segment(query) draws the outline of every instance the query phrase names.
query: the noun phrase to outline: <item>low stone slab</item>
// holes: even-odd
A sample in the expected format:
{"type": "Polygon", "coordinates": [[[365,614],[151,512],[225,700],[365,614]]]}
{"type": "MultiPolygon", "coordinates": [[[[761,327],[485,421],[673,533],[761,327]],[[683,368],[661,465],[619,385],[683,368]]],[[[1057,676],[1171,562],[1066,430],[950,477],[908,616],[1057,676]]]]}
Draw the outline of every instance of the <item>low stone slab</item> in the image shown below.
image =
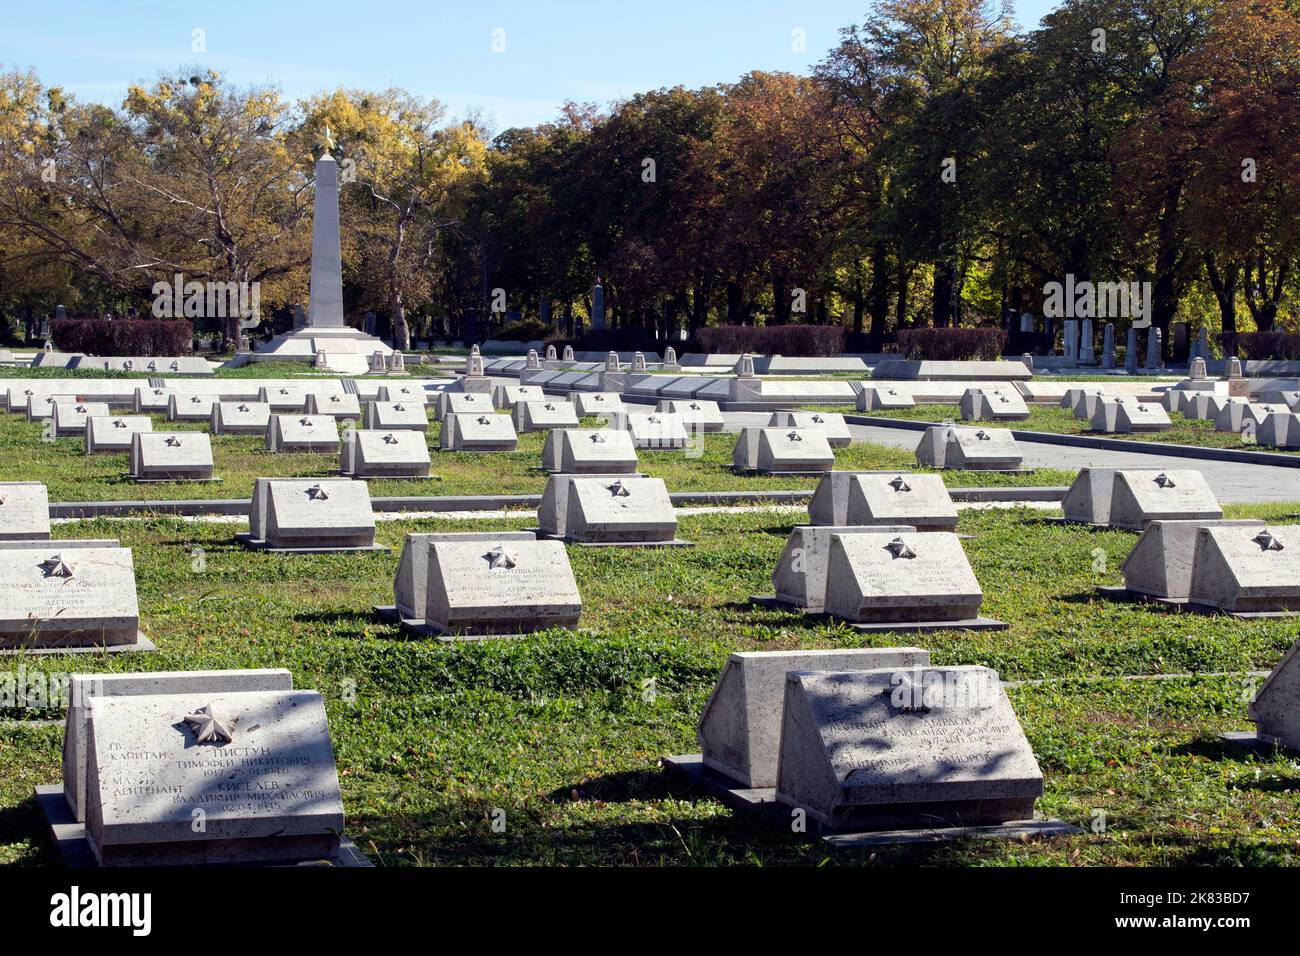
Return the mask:
{"type": "Polygon", "coordinates": [[[534,401],[547,401],[546,396],[541,387],[534,385],[496,385],[493,390],[493,403],[496,408],[506,411],[513,411],[516,405],[521,402],[534,401]]]}
{"type": "Polygon", "coordinates": [[[376,399],[380,401],[418,404],[427,407],[430,403],[430,394],[422,385],[386,383],[379,386],[376,393],[376,399]]]}
{"type": "Polygon", "coordinates": [[[1277,413],[1284,413],[1288,410],[1283,406],[1248,402],[1242,399],[1236,399],[1223,406],[1215,418],[1215,430],[1219,432],[1230,432],[1252,438],[1256,437],[1258,429],[1267,416],[1277,413]]]}
{"type": "Polygon", "coordinates": [[[281,415],[271,414],[267,428],[265,442],[266,450],[273,453],[296,452],[339,453],[341,441],[337,421],[332,417],[320,415],[281,415]]]}
{"type": "Polygon", "coordinates": [[[1294,526],[1258,528],[1216,524],[1198,528],[1193,569],[1188,599],[1192,603],[1235,613],[1272,614],[1300,611],[1300,537],[1294,526]]]}
{"type": "Polygon", "coordinates": [[[139,615],[131,550],[117,547],[63,549],[58,542],[50,542],[46,548],[0,548],[0,643],[0,648],[58,649],[136,645],[139,640],[139,615]]]}
{"type": "Polygon", "coordinates": [[[721,432],[725,426],[723,415],[716,401],[697,399],[667,399],[658,401],[657,411],[676,415],[681,418],[686,429],[692,432],[721,432]]]}
{"type": "Polygon", "coordinates": [[[266,436],[272,412],[269,403],[244,401],[220,401],[213,404],[210,422],[210,434],[251,435],[266,436]]]}
{"type": "Polygon", "coordinates": [[[375,550],[375,521],[368,489],[365,483],[344,479],[259,478],[255,483],[250,510],[250,533],[239,538],[250,547],[268,550],[306,553],[342,550],[375,550]]]}
{"type": "Polygon", "coordinates": [[[44,421],[52,418],[55,405],[60,402],[77,402],[76,396],[69,394],[47,394],[35,393],[28,396],[26,408],[26,417],[28,421],[44,421]]]}
{"type": "Polygon", "coordinates": [[[430,453],[423,433],[413,430],[385,430],[349,429],[344,434],[341,456],[340,470],[342,474],[355,478],[420,478],[429,476],[431,465],[430,453]]]}
{"type": "Polygon", "coordinates": [[[765,428],[749,426],[742,428],[733,451],[733,465],[737,470],[769,474],[811,474],[830,472],[834,466],[834,455],[825,432],[815,428],[765,428]]]}
{"type": "Polygon", "coordinates": [[[1169,430],[1172,425],[1167,412],[1158,404],[1137,401],[1120,397],[1099,399],[1091,419],[1091,429],[1096,432],[1109,433],[1154,432],[1169,430]]]}
{"type": "Polygon", "coordinates": [[[1008,429],[996,428],[961,427],[947,424],[928,427],[916,449],[917,465],[940,469],[1003,471],[1020,471],[1023,464],[1023,455],[1014,437],[1008,429]]]}
{"type": "Polygon", "coordinates": [[[1290,450],[1300,448],[1300,414],[1293,413],[1285,414],[1274,413],[1265,416],[1256,429],[1256,442],[1264,446],[1290,450]]]}
{"type": "Polygon", "coordinates": [[[213,403],[218,399],[213,395],[191,394],[185,396],[174,393],[168,396],[168,420],[173,421],[210,421],[213,403]]]}
{"type": "Polygon", "coordinates": [[[170,400],[174,392],[169,389],[157,387],[137,387],[134,392],[133,409],[137,414],[144,413],[164,414],[169,412],[170,400]]]}
{"type": "Polygon", "coordinates": [[[959,403],[961,418],[968,421],[996,421],[1015,420],[1028,418],[1029,412],[1021,395],[1008,389],[994,388],[971,388],[964,392],[959,403]]]}
{"type": "Polygon", "coordinates": [[[1149,522],[1121,568],[1126,590],[1134,594],[1165,601],[1185,601],[1189,598],[1199,531],[1203,527],[1217,526],[1261,530],[1265,527],[1262,521],[1246,519],[1213,521],[1199,520],[1157,520],[1149,522]]]}
{"type": "Polygon", "coordinates": [[[302,386],[280,385],[278,386],[263,386],[259,388],[258,401],[269,405],[273,414],[283,414],[302,413],[307,411],[308,390],[302,386]]]}
{"type": "Polygon", "coordinates": [[[364,427],[368,429],[383,429],[388,430],[407,429],[425,432],[430,426],[425,406],[412,403],[396,402],[367,402],[365,410],[364,427]]]}
{"type": "Polygon", "coordinates": [[[1103,468],[1084,468],[1079,472],[1062,502],[1065,520],[1140,531],[1151,520],[1216,520],[1222,517],[1222,511],[1200,472],[1187,470],[1138,470],[1103,468]]]}
{"type": "Polygon", "coordinates": [[[48,491],[45,485],[39,482],[0,482],[0,547],[7,547],[9,542],[22,541],[44,541],[50,539],[51,529],[49,511],[48,491]]]}
{"type": "Polygon", "coordinates": [[[525,433],[556,428],[576,428],[579,424],[575,406],[571,403],[557,399],[543,401],[521,400],[513,405],[512,421],[517,433],[525,433]]]}
{"type": "Polygon", "coordinates": [[[1260,687],[1248,709],[1249,718],[1255,722],[1258,734],[1265,739],[1300,753],[1300,650],[1300,640],[1296,640],[1288,650],[1260,687]]]}
{"type": "Polygon", "coordinates": [[[767,427],[774,428],[818,429],[824,431],[831,448],[844,448],[849,446],[852,440],[850,432],[842,414],[825,412],[773,411],[767,427]]]}
{"type": "Polygon", "coordinates": [[[602,416],[615,416],[626,413],[626,407],[620,394],[612,392],[597,392],[569,391],[567,398],[573,404],[579,417],[602,416]]]}
{"type": "Polygon", "coordinates": [[[549,479],[538,510],[539,529],[542,535],[581,543],[656,544],[676,544],[677,518],[664,481],[660,478],[629,474],[598,477],[557,474],[549,479]]]}
{"type": "Polygon", "coordinates": [[[776,794],[779,803],[804,810],[814,819],[835,830],[991,825],[1032,819],[1035,801],[1044,791],[1041,771],[995,671],[981,667],[918,667],[908,683],[900,683],[897,670],[787,672],[776,794]]]}
{"type": "Polygon", "coordinates": [[[888,385],[875,385],[864,383],[856,398],[856,410],[866,412],[880,410],[902,409],[914,407],[916,403],[909,390],[902,386],[888,385]]]}
{"type": "Polygon", "coordinates": [[[161,481],[210,481],[214,479],[212,450],[209,436],[205,433],[186,431],[182,432],[135,432],[132,436],[129,475],[136,482],[161,481]]]}
{"type": "Polygon", "coordinates": [[[874,623],[966,621],[978,619],[983,594],[957,536],[949,532],[917,532],[897,534],[889,532],[831,536],[827,575],[826,613],[851,623],[874,623]]]}
{"type": "Polygon", "coordinates": [[[542,450],[542,468],[548,472],[574,474],[631,474],[636,472],[638,462],[636,450],[629,431],[614,428],[594,429],[559,428],[548,430],[542,450]]]}
{"type": "Polygon", "coordinates": [[[444,391],[439,393],[435,416],[440,422],[451,414],[463,415],[474,414],[491,414],[495,410],[490,392],[474,392],[444,391]]]}
{"type": "Polygon", "coordinates": [[[56,402],[53,407],[51,418],[55,437],[80,437],[85,435],[87,420],[91,417],[108,417],[111,413],[108,404],[97,402],[56,402]]]}
{"type": "Polygon", "coordinates": [[[697,735],[704,763],[747,788],[775,787],[787,672],[795,671],[844,671],[886,669],[908,669],[930,665],[930,652],[914,647],[745,652],[730,654],[699,720],[697,735]]]}
{"type": "Polygon", "coordinates": [[[501,544],[507,542],[531,542],[537,540],[536,533],[529,531],[490,531],[483,532],[407,533],[394,578],[394,605],[375,607],[376,611],[385,617],[406,623],[417,622],[420,627],[424,626],[428,600],[428,559],[430,546],[434,541],[501,544]]]}
{"type": "Polygon", "coordinates": [[[446,416],[442,423],[439,438],[441,450],[449,451],[500,452],[516,450],[518,438],[510,415],[494,413],[474,414],[453,413],[446,416]]]}
{"type": "Polygon", "coordinates": [[[339,420],[358,421],[363,417],[358,395],[345,393],[341,394],[330,393],[324,394],[309,392],[306,396],[306,413],[310,415],[327,415],[339,420]]]}
{"type": "MultiPolygon", "coordinates": [[[[772,577],[775,592],[774,601],[813,613],[824,613],[828,581],[829,559],[832,539],[838,535],[877,532],[897,534],[916,531],[915,527],[901,525],[870,528],[859,526],[825,526],[799,525],[792,529],[774,570],[772,577]]],[[[765,603],[765,598],[755,597],[757,603],[765,603]]]]}
{"type": "Polygon", "coordinates": [[[322,696],[316,692],[282,690],[92,698],[89,709],[86,830],[90,845],[100,866],[283,863],[337,859],[345,819],[322,696]]]}
{"type": "Polygon", "coordinates": [[[153,428],[152,418],[146,415],[136,416],[118,416],[106,415],[87,418],[84,433],[86,454],[113,454],[130,453],[134,434],[140,432],[151,432],[153,428]]]}
{"type": "Polygon", "coordinates": [[[690,440],[683,420],[679,415],[663,412],[655,412],[646,414],[628,413],[623,419],[623,423],[637,449],[664,450],[680,450],[686,448],[690,440]]]}
{"type": "Polygon", "coordinates": [[[832,472],[821,479],[809,505],[810,523],[821,526],[905,525],[921,530],[955,531],[958,519],[956,508],[940,475],[872,472],[832,472]]]}

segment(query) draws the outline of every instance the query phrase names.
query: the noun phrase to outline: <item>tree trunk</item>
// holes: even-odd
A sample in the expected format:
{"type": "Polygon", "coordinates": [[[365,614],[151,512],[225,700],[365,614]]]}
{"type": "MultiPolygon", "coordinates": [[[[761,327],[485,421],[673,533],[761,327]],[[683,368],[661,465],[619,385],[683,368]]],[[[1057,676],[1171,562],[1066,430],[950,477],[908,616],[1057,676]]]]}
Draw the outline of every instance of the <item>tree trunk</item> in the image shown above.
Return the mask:
{"type": "Polygon", "coordinates": [[[1240,269],[1237,264],[1228,262],[1221,273],[1212,253],[1207,253],[1204,258],[1206,273],[1217,301],[1221,317],[1222,332],[1221,337],[1225,356],[1235,355],[1236,351],[1236,318],[1235,314],[1237,285],[1240,277],[1240,269]]]}
{"type": "Polygon", "coordinates": [[[932,313],[932,323],[935,328],[947,327],[951,316],[952,300],[952,274],[950,266],[946,263],[934,261],[932,285],[933,294],[932,313]]]}
{"type": "Polygon", "coordinates": [[[873,351],[880,351],[887,330],[889,298],[889,286],[890,278],[888,270],[887,252],[883,243],[878,243],[873,247],[872,258],[872,275],[870,296],[871,324],[870,343],[873,351]]]}

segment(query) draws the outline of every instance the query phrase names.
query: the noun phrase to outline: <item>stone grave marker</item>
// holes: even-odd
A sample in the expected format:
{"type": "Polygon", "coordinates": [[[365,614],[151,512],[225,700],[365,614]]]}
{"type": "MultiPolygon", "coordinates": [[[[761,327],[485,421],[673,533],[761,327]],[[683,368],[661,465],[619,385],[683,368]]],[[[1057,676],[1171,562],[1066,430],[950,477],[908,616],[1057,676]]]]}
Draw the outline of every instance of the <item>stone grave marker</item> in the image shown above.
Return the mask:
{"type": "Polygon", "coordinates": [[[527,400],[518,401],[513,408],[512,421],[517,433],[526,433],[556,428],[576,428],[579,424],[575,406],[571,403],[558,399],[544,400],[539,401],[527,400]]]}
{"type": "Polygon", "coordinates": [[[516,450],[518,438],[510,415],[494,413],[470,414],[453,413],[448,415],[442,422],[439,438],[441,450],[450,451],[507,452],[516,450]]]}
{"type": "Polygon", "coordinates": [[[904,525],[867,527],[861,526],[827,526],[797,525],[791,531],[773,572],[774,596],[752,596],[754,602],[763,605],[774,603],[788,605],[813,613],[824,612],[828,580],[827,575],[831,542],[836,535],[875,532],[888,532],[896,534],[915,531],[914,526],[904,525]]]}
{"type": "Polygon", "coordinates": [[[170,389],[155,387],[136,387],[132,408],[136,414],[148,413],[163,414],[168,413],[170,405],[170,400],[174,392],[170,389]]]}
{"type": "Polygon", "coordinates": [[[271,414],[267,428],[265,443],[266,450],[273,453],[298,452],[338,453],[341,445],[337,421],[329,416],[299,414],[279,415],[271,414]]]}
{"type": "Polygon", "coordinates": [[[258,478],[255,483],[249,516],[250,532],[236,538],[251,548],[280,552],[311,553],[335,551],[358,551],[387,550],[375,544],[375,520],[367,484],[343,478],[258,478]]]}
{"type": "Polygon", "coordinates": [[[550,476],[538,512],[540,535],[586,544],[659,545],[684,544],[676,539],[677,519],[664,479],[638,475],[589,476],[559,474],[550,476]]]}
{"type": "Polygon", "coordinates": [[[1256,442],[1264,446],[1285,449],[1300,449],[1300,413],[1274,413],[1265,416],[1256,429],[1256,442]]]}
{"type": "Polygon", "coordinates": [[[375,611],[385,618],[409,624],[416,620],[423,627],[428,601],[429,562],[429,545],[434,541],[490,543],[494,545],[509,542],[533,542],[537,540],[535,533],[530,531],[489,531],[485,532],[448,532],[436,533],[418,532],[406,534],[394,579],[394,605],[376,606],[375,611]]]}
{"type": "Polygon", "coordinates": [[[850,432],[842,414],[825,412],[774,411],[768,423],[768,428],[818,429],[824,431],[830,448],[844,448],[849,446],[852,440],[850,432]]]}
{"type": "Polygon", "coordinates": [[[516,405],[521,402],[536,401],[546,401],[546,397],[541,387],[532,385],[512,385],[498,384],[493,391],[493,403],[495,407],[504,411],[513,411],[516,405]]]}
{"type": "Polygon", "coordinates": [[[1140,531],[1150,520],[1218,520],[1223,512],[1200,472],[1185,470],[1136,470],[1105,468],[1083,468],[1079,472],[1062,502],[1065,520],[1140,531]]]}
{"type": "Polygon", "coordinates": [[[1143,402],[1120,396],[1101,398],[1097,403],[1091,421],[1091,429],[1096,432],[1107,433],[1155,432],[1169,430],[1172,426],[1168,414],[1163,407],[1155,403],[1143,402]]]}
{"type": "Polygon", "coordinates": [[[64,548],[61,542],[50,541],[46,547],[0,547],[0,649],[28,648],[35,651],[103,649],[110,650],[153,650],[153,646],[141,635],[132,552],[122,547],[88,547],[64,548]]]}
{"type": "Polygon", "coordinates": [[[379,386],[377,394],[377,400],[391,402],[399,402],[417,404],[427,407],[429,403],[428,393],[422,386],[415,384],[401,384],[387,383],[379,386]]]}
{"type": "Polygon", "coordinates": [[[356,478],[427,478],[430,472],[431,460],[425,436],[418,431],[401,429],[387,430],[349,429],[343,435],[340,470],[343,475],[356,478]]]}
{"type": "Polygon", "coordinates": [[[268,403],[245,401],[220,401],[213,404],[210,422],[210,432],[215,435],[225,434],[234,435],[266,435],[271,418],[271,407],[268,403]]]}
{"type": "Polygon", "coordinates": [[[910,392],[899,386],[886,384],[868,384],[864,383],[856,397],[856,411],[869,411],[914,408],[915,401],[910,392]]]}
{"type": "Polygon", "coordinates": [[[152,418],[146,415],[134,416],[119,416],[108,415],[88,417],[84,432],[86,454],[117,454],[130,452],[134,434],[140,432],[152,432],[153,426],[152,418]]]}
{"type": "Polygon", "coordinates": [[[172,393],[168,399],[168,419],[173,422],[190,421],[210,421],[213,403],[217,400],[216,396],[196,394],[182,395],[172,393]]]}
{"type": "Polygon", "coordinates": [[[10,547],[11,542],[48,540],[51,534],[50,527],[48,492],[46,486],[39,482],[2,482],[0,486],[0,547],[10,547]]]}
{"type": "Polygon", "coordinates": [[[1247,520],[1158,520],[1149,522],[1121,567],[1124,584],[1123,588],[1101,588],[1103,593],[1119,596],[1136,596],[1172,603],[1185,602],[1189,599],[1199,529],[1209,526],[1252,528],[1257,532],[1264,529],[1263,521],[1247,520]]]}
{"type": "Polygon", "coordinates": [[[968,421],[998,421],[1015,420],[1028,418],[1029,412],[1022,396],[1017,392],[997,387],[966,389],[960,401],[960,414],[962,419],[968,421]]]}
{"type": "Polygon", "coordinates": [[[309,392],[305,386],[281,385],[277,386],[263,386],[259,388],[258,401],[269,405],[273,414],[279,414],[302,413],[306,411],[306,405],[309,392]]]}
{"type": "Polygon", "coordinates": [[[444,420],[448,414],[491,414],[494,410],[490,394],[479,392],[466,392],[444,391],[439,395],[435,416],[439,421],[444,420]]]}
{"type": "Polygon", "coordinates": [[[609,392],[594,392],[572,391],[568,393],[568,399],[574,406],[579,417],[600,416],[614,416],[626,413],[626,408],[621,396],[617,393],[609,392]]]}
{"type": "Polygon", "coordinates": [[[327,415],[339,420],[359,421],[362,416],[358,395],[349,393],[340,394],[332,393],[322,394],[309,391],[306,396],[306,414],[311,415],[327,415]]]}
{"type": "Polygon", "coordinates": [[[545,471],[573,474],[630,474],[636,472],[638,463],[636,450],[629,431],[614,428],[594,429],[559,428],[548,430],[542,452],[542,467],[545,471]]]}
{"type": "Polygon", "coordinates": [[[682,418],[676,414],[656,412],[643,414],[629,413],[623,417],[624,427],[628,430],[637,449],[661,450],[678,450],[685,449],[690,441],[682,418]]]}
{"type": "Polygon", "coordinates": [[[776,786],[786,673],[801,671],[842,671],[888,669],[901,670],[930,665],[930,652],[914,647],[740,652],[730,654],[699,720],[697,734],[703,763],[747,788],[768,788],[776,786]]]}
{"type": "Polygon", "coordinates": [[[365,410],[364,427],[368,429],[407,429],[425,432],[429,426],[428,416],[424,405],[400,402],[367,402],[365,410]]]}
{"type": "Polygon", "coordinates": [[[1273,615],[1300,611],[1300,537],[1294,526],[1244,527],[1216,523],[1198,528],[1188,601],[1192,603],[1236,614],[1273,615]]]}
{"type": "Polygon", "coordinates": [[[201,432],[185,431],[181,432],[135,432],[132,436],[129,475],[135,482],[176,481],[214,481],[212,448],[209,436],[201,432]]]}
{"type": "Polygon", "coordinates": [[[658,401],[657,412],[676,414],[681,417],[687,431],[721,432],[725,425],[722,413],[716,401],[695,399],[670,399],[658,401]]]}
{"type": "Polygon", "coordinates": [[[54,404],[52,414],[52,426],[56,437],[76,437],[84,436],[86,432],[86,422],[91,417],[105,417],[111,414],[108,404],[100,402],[59,402],[54,404]]]}
{"type": "Polygon", "coordinates": [[[820,526],[908,525],[920,530],[954,531],[958,520],[957,511],[940,475],[872,472],[832,472],[821,479],[809,505],[810,523],[820,526]]]}
{"type": "Polygon", "coordinates": [[[787,672],[775,797],[781,804],[804,809],[809,816],[836,831],[995,825],[1033,819],[1034,803],[1044,790],[1041,771],[995,670],[976,666],[916,668],[910,683],[900,684],[898,670],[787,672]]]}
{"type": "Polygon", "coordinates": [[[814,428],[765,428],[749,426],[742,428],[733,451],[733,465],[737,470],[769,474],[804,474],[830,472],[834,465],[834,455],[825,432],[814,428]]]}
{"type": "Polygon", "coordinates": [[[1248,708],[1249,717],[1256,725],[1258,735],[1264,742],[1279,744],[1293,751],[1300,752],[1300,650],[1300,640],[1296,640],[1260,687],[1248,708]]]}

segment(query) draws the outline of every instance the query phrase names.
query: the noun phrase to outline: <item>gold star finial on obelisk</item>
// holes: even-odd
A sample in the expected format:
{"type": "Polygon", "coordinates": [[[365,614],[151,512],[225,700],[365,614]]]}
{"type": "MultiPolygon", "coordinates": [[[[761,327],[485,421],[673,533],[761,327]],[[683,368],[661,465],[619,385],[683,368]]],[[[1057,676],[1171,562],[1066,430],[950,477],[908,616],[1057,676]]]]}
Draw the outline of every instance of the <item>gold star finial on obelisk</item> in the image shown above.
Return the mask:
{"type": "Polygon", "coordinates": [[[319,136],[319,140],[325,153],[331,152],[336,144],[328,124],[326,124],[323,131],[319,136]]]}

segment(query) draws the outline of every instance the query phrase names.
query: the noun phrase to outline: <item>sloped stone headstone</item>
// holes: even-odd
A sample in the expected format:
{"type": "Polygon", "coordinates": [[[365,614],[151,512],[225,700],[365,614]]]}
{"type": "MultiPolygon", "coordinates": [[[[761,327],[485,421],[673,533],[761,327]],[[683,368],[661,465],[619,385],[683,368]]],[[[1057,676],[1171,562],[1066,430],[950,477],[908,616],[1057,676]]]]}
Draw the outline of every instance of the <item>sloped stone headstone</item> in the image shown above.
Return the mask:
{"type": "Polygon", "coordinates": [[[696,399],[670,399],[659,401],[656,411],[678,415],[688,431],[719,432],[725,428],[725,421],[716,401],[696,399]]]}
{"type": "Polygon", "coordinates": [[[864,384],[856,397],[856,410],[863,411],[901,409],[914,407],[915,401],[910,392],[902,387],[884,384],[868,385],[864,384]]]}
{"type": "Polygon", "coordinates": [[[153,428],[152,418],[148,416],[106,416],[88,417],[84,431],[86,454],[112,454],[129,453],[132,445],[132,435],[138,432],[151,432],[153,428]]]}
{"type": "Polygon", "coordinates": [[[363,415],[357,394],[337,394],[333,393],[323,394],[309,392],[306,397],[305,408],[307,415],[327,415],[339,420],[359,421],[363,415]]]}
{"type": "Polygon", "coordinates": [[[337,421],[330,416],[301,414],[279,415],[271,414],[267,428],[265,445],[268,452],[302,452],[339,453],[340,439],[337,421]]]}
{"type": "Polygon", "coordinates": [[[748,788],[774,787],[777,780],[777,767],[787,672],[901,669],[929,666],[930,652],[912,647],[741,652],[730,654],[699,720],[697,734],[704,763],[748,788]]]}
{"type": "Polygon", "coordinates": [[[1300,413],[1274,413],[1265,416],[1256,429],[1256,440],[1258,444],[1270,447],[1285,449],[1300,449],[1300,413]]]}
{"type": "Polygon", "coordinates": [[[559,399],[523,400],[516,403],[513,408],[512,421],[518,434],[557,428],[576,428],[579,424],[575,406],[571,403],[559,399]]]}
{"type": "Polygon", "coordinates": [[[821,479],[809,505],[810,523],[821,526],[909,525],[920,530],[954,531],[958,520],[956,508],[940,476],[927,474],[859,472],[832,472],[821,479]]]}
{"type": "Polygon", "coordinates": [[[548,430],[542,452],[542,466],[546,471],[573,474],[629,474],[636,471],[638,462],[636,449],[629,432],[617,428],[594,429],[559,428],[548,430]]]}
{"type": "Polygon", "coordinates": [[[210,438],[206,433],[187,431],[183,432],[135,432],[132,436],[129,476],[136,481],[205,481],[213,479],[213,460],[210,438]]]}
{"type": "Polygon", "coordinates": [[[1288,650],[1260,687],[1248,708],[1250,719],[1255,722],[1258,733],[1266,739],[1278,742],[1293,751],[1300,751],[1300,649],[1299,639],[1288,650]]]}
{"type": "Polygon", "coordinates": [[[819,429],[825,433],[829,445],[833,448],[845,448],[851,444],[851,434],[842,414],[825,412],[799,412],[779,411],[773,412],[768,424],[769,428],[819,429]]]}
{"type": "Polygon", "coordinates": [[[826,526],[798,525],[792,529],[775,567],[772,577],[776,602],[790,605],[812,613],[819,613],[825,610],[829,561],[832,540],[838,535],[874,532],[896,534],[916,531],[915,526],[905,525],[865,527],[861,526],[826,526]]]}
{"type": "Polygon", "coordinates": [[[628,430],[637,449],[662,450],[678,450],[686,448],[690,440],[683,421],[680,416],[670,413],[653,412],[645,414],[629,413],[623,416],[624,427],[628,430]]]}
{"type": "Polygon", "coordinates": [[[493,404],[499,409],[506,411],[512,411],[518,402],[531,401],[545,401],[546,397],[540,386],[528,385],[496,385],[493,392],[493,404]]]}
{"type": "Polygon", "coordinates": [[[221,401],[213,404],[210,425],[211,434],[258,435],[265,436],[270,422],[271,408],[267,403],[247,401],[221,401]]]}
{"type": "Polygon", "coordinates": [[[251,547],[291,551],[315,551],[373,549],[375,545],[375,520],[366,483],[343,479],[258,478],[255,483],[249,517],[250,529],[247,542],[251,547]]]}
{"type": "Polygon", "coordinates": [[[302,413],[307,411],[306,405],[309,392],[305,386],[280,385],[278,386],[263,386],[259,388],[257,401],[270,405],[273,414],[302,413]]]}
{"type": "Polygon", "coordinates": [[[814,819],[837,830],[992,825],[1033,818],[1034,803],[1044,790],[1041,771],[995,671],[979,666],[917,668],[910,684],[900,684],[897,670],[787,673],[776,794],[778,802],[803,809],[814,819]]]}
{"type": "Polygon", "coordinates": [[[626,412],[626,408],[620,394],[609,392],[593,392],[573,391],[568,393],[568,399],[574,406],[579,417],[600,416],[616,416],[626,412]]]}
{"type": "Polygon", "coordinates": [[[1268,613],[1300,611],[1300,536],[1293,527],[1270,526],[1265,528],[1227,526],[1215,524],[1198,529],[1192,578],[1188,598],[1191,603],[1239,613],[1268,613]]]}
{"type": "Polygon", "coordinates": [[[999,421],[1023,419],[1028,417],[1029,413],[1022,396],[1008,388],[972,388],[966,390],[960,401],[960,414],[962,419],[968,421],[999,421]]]}
{"type": "Polygon", "coordinates": [[[676,538],[677,519],[664,479],[626,474],[595,477],[563,474],[549,478],[538,512],[539,526],[542,534],[583,543],[606,543],[641,544],[673,542],[676,538]]]}
{"type": "Polygon", "coordinates": [[[464,414],[454,413],[447,416],[442,423],[439,437],[441,450],[450,451],[501,452],[516,450],[518,440],[510,415],[493,413],[478,414],[474,413],[464,414]]]}
{"type": "Polygon", "coordinates": [[[439,396],[435,416],[437,420],[442,421],[450,414],[491,414],[494,410],[491,394],[486,393],[443,391],[439,396]]]}
{"type": "Polygon", "coordinates": [[[399,402],[368,402],[365,408],[364,427],[368,429],[407,429],[425,432],[429,426],[428,414],[422,404],[399,402]]]}
{"type": "Polygon", "coordinates": [[[431,458],[425,438],[422,432],[401,429],[387,430],[350,429],[344,434],[340,470],[342,474],[357,478],[406,478],[429,477],[431,458]]]}
{"type": "Polygon", "coordinates": [[[1154,432],[1167,430],[1173,426],[1165,409],[1158,404],[1138,401],[1128,398],[1117,396],[1112,398],[1102,396],[1097,403],[1090,422],[1093,431],[1104,433],[1154,432]]]}
{"type": "Polygon", "coordinates": [[[1120,470],[1115,473],[1115,483],[1111,501],[1110,526],[1140,531],[1148,521],[1160,519],[1220,519],[1223,512],[1200,471],[1180,470],[1158,471],[1138,471],[1120,470]]]}
{"type": "Polygon", "coordinates": [[[166,413],[169,409],[172,390],[158,387],[137,387],[134,394],[133,409],[136,413],[166,413]]]}
{"type": "Polygon", "coordinates": [[[1264,529],[1264,522],[1256,520],[1158,520],[1149,522],[1120,569],[1129,592],[1163,600],[1181,601],[1189,599],[1199,529],[1209,526],[1264,529]]]}
{"type": "Polygon", "coordinates": [[[832,536],[828,560],[826,613],[852,623],[879,623],[915,621],[970,621],[978,618],[983,595],[958,537],[950,532],[917,532],[909,534],[874,533],[832,536]]]}
{"type": "Polygon", "coordinates": [[[217,400],[214,395],[191,394],[185,395],[174,393],[168,397],[168,420],[173,421],[210,421],[213,403],[217,400]]]}
{"type": "Polygon", "coordinates": [[[24,541],[41,541],[51,538],[48,493],[46,486],[39,482],[0,482],[0,547],[4,547],[3,542],[24,541]]]}
{"type": "Polygon", "coordinates": [[[0,548],[0,643],[0,647],[32,649],[106,647],[137,644],[139,637],[139,617],[132,552],[119,546],[66,549],[53,540],[46,548],[0,548]]]}
{"type": "Polygon", "coordinates": [[[52,423],[55,437],[78,437],[85,435],[87,419],[91,417],[105,417],[111,414],[107,403],[89,402],[59,402],[54,404],[52,414],[52,423]]]}
{"type": "Polygon", "coordinates": [[[765,428],[750,426],[742,428],[733,451],[733,465],[737,470],[758,472],[764,474],[830,472],[834,465],[834,454],[824,431],[813,428],[765,428]]]}
{"type": "Polygon", "coordinates": [[[528,531],[488,531],[490,532],[407,533],[394,577],[394,606],[376,608],[381,614],[401,620],[424,619],[427,607],[428,561],[430,544],[434,541],[465,542],[488,542],[494,544],[523,541],[530,542],[537,540],[535,533],[528,531]]]}

